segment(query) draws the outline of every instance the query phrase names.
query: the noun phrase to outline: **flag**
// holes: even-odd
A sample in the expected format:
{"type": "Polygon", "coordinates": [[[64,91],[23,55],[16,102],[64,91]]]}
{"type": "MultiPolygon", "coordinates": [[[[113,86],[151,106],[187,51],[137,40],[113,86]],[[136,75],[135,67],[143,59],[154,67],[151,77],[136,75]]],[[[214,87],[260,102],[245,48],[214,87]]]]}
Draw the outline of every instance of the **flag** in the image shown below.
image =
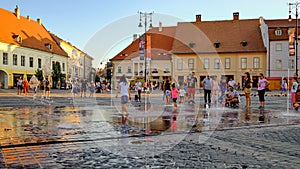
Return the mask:
{"type": "Polygon", "coordinates": [[[144,55],[144,44],[145,44],[144,40],[140,39],[139,48],[140,60],[144,60],[145,56],[144,55]]]}
{"type": "Polygon", "coordinates": [[[146,45],[147,49],[147,60],[151,60],[151,36],[149,35],[147,35],[147,39],[146,43],[147,41],[147,47],[146,45]]]}
{"type": "Polygon", "coordinates": [[[295,56],[295,28],[290,28],[289,31],[290,32],[289,37],[289,56],[295,56]]]}

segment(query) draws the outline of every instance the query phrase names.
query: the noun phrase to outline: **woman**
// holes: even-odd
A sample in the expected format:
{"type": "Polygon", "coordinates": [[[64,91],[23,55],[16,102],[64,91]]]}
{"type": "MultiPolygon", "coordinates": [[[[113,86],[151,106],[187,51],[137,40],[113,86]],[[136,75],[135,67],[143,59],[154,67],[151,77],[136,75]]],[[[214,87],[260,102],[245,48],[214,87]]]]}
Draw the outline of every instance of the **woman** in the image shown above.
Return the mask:
{"type": "Polygon", "coordinates": [[[218,80],[217,81],[217,76],[213,76],[212,85],[212,99],[214,104],[217,105],[218,100],[220,91],[220,84],[218,80]]]}
{"type": "Polygon", "coordinates": [[[170,100],[171,88],[171,84],[169,80],[167,79],[164,85],[164,89],[166,98],[166,103],[167,105],[170,104],[170,100]]]}
{"type": "Polygon", "coordinates": [[[121,112],[123,116],[125,113],[126,117],[128,115],[128,111],[126,105],[128,102],[130,94],[129,91],[129,85],[127,80],[124,74],[120,79],[120,81],[118,85],[118,90],[116,94],[116,98],[118,97],[118,93],[122,94],[121,95],[122,112],[121,112]]]}
{"type": "Polygon", "coordinates": [[[266,79],[262,73],[260,73],[260,75],[258,83],[258,92],[260,104],[259,109],[262,110],[264,109],[265,99],[264,97],[266,88],[269,84],[269,83],[266,79]]]}
{"type": "Polygon", "coordinates": [[[249,108],[251,104],[251,100],[250,96],[251,92],[251,85],[253,81],[251,80],[250,73],[248,72],[244,73],[247,75],[245,76],[244,77],[244,84],[243,89],[246,99],[246,103],[245,107],[248,108],[249,108]]]}

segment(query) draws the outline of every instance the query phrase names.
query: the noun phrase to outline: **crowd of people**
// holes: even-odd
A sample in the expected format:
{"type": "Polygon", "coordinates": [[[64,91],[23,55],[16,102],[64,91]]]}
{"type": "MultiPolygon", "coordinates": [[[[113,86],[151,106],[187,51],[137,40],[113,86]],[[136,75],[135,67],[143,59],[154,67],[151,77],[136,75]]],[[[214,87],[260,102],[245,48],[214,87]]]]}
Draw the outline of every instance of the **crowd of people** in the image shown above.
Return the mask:
{"type": "MultiPolygon", "coordinates": [[[[204,96],[204,107],[209,108],[213,105],[213,106],[217,106],[220,104],[228,107],[235,108],[239,107],[239,103],[241,102],[240,95],[239,91],[242,90],[242,92],[245,96],[245,108],[251,107],[251,91],[253,80],[252,80],[249,72],[246,72],[241,86],[239,82],[238,83],[232,78],[226,79],[226,77],[218,77],[216,76],[210,77],[209,73],[200,83],[203,89],[204,96]]],[[[195,104],[195,95],[198,85],[198,81],[195,76],[195,72],[193,72],[187,76],[185,82],[179,83],[170,79],[166,79],[163,83],[161,88],[164,94],[163,98],[168,106],[172,101],[176,110],[177,107],[177,100],[179,97],[179,104],[182,104],[186,102],[189,104],[195,104]]],[[[260,73],[257,85],[258,86],[257,90],[260,104],[258,108],[262,110],[265,108],[265,98],[264,98],[267,87],[268,89],[269,82],[262,73],[260,73]]],[[[299,104],[300,102],[300,96],[299,98],[299,104]]]]}

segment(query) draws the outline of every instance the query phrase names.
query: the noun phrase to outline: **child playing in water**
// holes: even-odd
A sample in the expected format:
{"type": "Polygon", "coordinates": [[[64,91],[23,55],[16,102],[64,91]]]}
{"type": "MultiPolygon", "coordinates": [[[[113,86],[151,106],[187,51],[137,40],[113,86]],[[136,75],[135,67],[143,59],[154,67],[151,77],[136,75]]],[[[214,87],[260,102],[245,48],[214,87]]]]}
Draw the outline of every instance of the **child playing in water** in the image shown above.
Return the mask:
{"type": "Polygon", "coordinates": [[[171,91],[172,99],[174,104],[174,108],[177,109],[177,103],[178,93],[179,93],[177,88],[176,87],[175,83],[172,83],[172,87],[171,91]]]}
{"type": "Polygon", "coordinates": [[[184,89],[184,85],[182,84],[179,91],[180,97],[180,102],[178,103],[182,104],[184,101],[185,97],[185,93],[186,93],[184,89]]]}

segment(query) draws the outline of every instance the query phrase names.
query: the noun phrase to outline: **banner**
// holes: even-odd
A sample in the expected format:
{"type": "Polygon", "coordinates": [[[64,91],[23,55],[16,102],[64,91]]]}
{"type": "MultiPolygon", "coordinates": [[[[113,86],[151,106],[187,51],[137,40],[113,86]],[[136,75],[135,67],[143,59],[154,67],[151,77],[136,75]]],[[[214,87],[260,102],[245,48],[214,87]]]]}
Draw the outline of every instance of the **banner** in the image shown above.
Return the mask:
{"type": "Polygon", "coordinates": [[[289,31],[290,32],[289,37],[289,56],[295,56],[295,28],[290,28],[289,31]]]}
{"type": "Polygon", "coordinates": [[[151,60],[151,35],[147,35],[147,39],[146,43],[147,41],[147,47],[146,45],[147,49],[147,60],[151,60]]]}
{"type": "Polygon", "coordinates": [[[139,48],[140,60],[144,60],[145,58],[144,51],[144,47],[145,43],[144,40],[140,39],[139,48]]]}

